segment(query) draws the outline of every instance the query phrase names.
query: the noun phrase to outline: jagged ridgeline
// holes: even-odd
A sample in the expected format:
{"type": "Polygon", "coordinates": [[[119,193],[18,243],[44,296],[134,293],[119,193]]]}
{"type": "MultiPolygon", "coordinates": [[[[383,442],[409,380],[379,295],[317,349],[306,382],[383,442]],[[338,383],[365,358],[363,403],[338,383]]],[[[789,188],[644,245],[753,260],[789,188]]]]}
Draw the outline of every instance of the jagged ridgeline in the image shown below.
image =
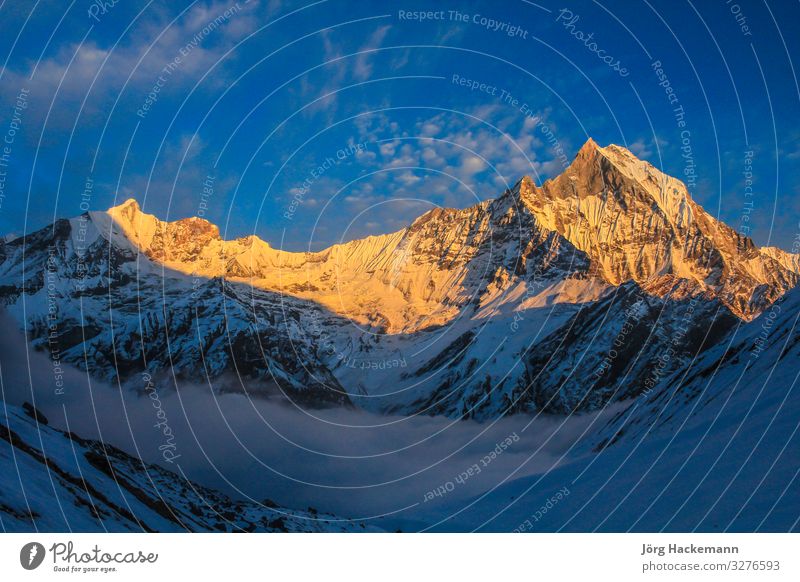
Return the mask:
{"type": "Polygon", "coordinates": [[[65,363],[87,368],[99,377],[126,382],[141,372],[173,371],[181,379],[216,379],[215,388],[265,395],[284,395],[305,406],[353,405],[382,413],[422,413],[486,419],[510,412],[590,410],[653,389],[660,381],[725,336],[737,322],[755,318],[798,282],[798,256],[775,248],[763,248],[710,215],[691,198],[684,184],[618,146],[600,147],[590,139],[563,174],[538,186],[527,176],[498,197],[464,209],[435,209],[398,232],[356,240],[313,253],[279,251],[255,236],[223,241],[216,226],[197,217],[167,223],[143,212],[134,199],[103,212],[90,212],[0,244],[0,298],[36,347],[65,363]]]}

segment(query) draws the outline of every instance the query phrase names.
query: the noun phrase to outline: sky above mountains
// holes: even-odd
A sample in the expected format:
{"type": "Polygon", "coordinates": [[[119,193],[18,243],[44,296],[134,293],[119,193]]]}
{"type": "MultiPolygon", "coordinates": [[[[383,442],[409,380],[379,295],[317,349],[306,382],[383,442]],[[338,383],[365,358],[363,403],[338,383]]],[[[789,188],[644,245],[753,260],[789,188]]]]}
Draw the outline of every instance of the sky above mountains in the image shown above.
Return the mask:
{"type": "Polygon", "coordinates": [[[757,241],[790,249],[800,227],[800,93],[794,63],[800,52],[800,5],[793,2],[750,3],[626,2],[461,2],[423,3],[318,1],[298,2],[242,0],[238,2],[72,2],[13,2],[0,6],[0,134],[0,232],[22,234],[89,209],[104,209],[134,196],[145,211],[167,220],[199,215],[219,225],[226,239],[256,234],[276,247],[299,250],[396,230],[436,205],[462,207],[495,196],[527,173],[538,183],[560,173],[590,135],[600,144],[618,143],[688,184],[691,195],[711,213],[757,241]]]}

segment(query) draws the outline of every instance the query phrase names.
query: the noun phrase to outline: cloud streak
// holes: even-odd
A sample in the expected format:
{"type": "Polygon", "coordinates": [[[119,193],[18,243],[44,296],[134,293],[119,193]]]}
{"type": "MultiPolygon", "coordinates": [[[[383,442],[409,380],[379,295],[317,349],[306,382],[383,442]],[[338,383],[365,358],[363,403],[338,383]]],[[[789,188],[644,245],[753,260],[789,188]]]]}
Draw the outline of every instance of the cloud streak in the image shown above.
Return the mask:
{"type": "Polygon", "coordinates": [[[147,378],[135,378],[123,389],[90,380],[82,370],[64,370],[64,395],[55,394],[51,363],[43,353],[28,353],[28,347],[7,316],[0,317],[0,346],[4,399],[11,404],[34,401],[53,425],[89,438],[99,438],[147,461],[159,463],[171,470],[181,470],[192,479],[238,497],[249,497],[258,501],[268,498],[296,509],[310,506],[353,518],[393,514],[374,523],[393,528],[429,509],[435,502],[424,500],[428,492],[455,478],[475,464],[483,467],[480,473],[446,496],[447,503],[466,499],[496,485],[516,471],[515,477],[549,471],[595,417],[589,415],[569,420],[540,418],[527,427],[529,417],[510,417],[491,424],[430,417],[384,417],[346,408],[307,412],[277,401],[253,400],[242,394],[215,394],[206,386],[179,383],[177,391],[168,376],[152,380],[153,389],[147,388],[147,378]],[[156,425],[164,419],[171,429],[174,463],[163,460],[164,434],[156,425]],[[510,437],[517,441],[485,466],[481,461],[502,441],[510,437]],[[150,394],[153,390],[158,394],[158,408],[150,394]]]}

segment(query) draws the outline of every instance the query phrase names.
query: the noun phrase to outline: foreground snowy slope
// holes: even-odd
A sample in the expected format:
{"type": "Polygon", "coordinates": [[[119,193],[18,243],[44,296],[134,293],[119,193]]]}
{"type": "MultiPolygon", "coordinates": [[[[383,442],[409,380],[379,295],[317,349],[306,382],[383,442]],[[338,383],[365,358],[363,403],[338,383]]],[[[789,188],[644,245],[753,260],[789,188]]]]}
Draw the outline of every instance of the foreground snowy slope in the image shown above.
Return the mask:
{"type": "Polygon", "coordinates": [[[206,531],[323,532],[376,531],[375,527],[314,511],[298,511],[280,507],[266,499],[261,503],[236,501],[155,465],[146,464],[114,447],[50,428],[41,414],[28,405],[24,409],[4,405],[0,417],[0,527],[7,532],[63,532],[67,531],[152,532],[206,531]]]}
{"type": "Polygon", "coordinates": [[[532,531],[797,531],[800,527],[800,394],[797,387],[800,374],[800,290],[794,290],[755,321],[744,325],[685,369],[664,380],[652,392],[639,396],[605,426],[597,426],[568,456],[567,463],[540,475],[516,479],[511,474],[506,482],[473,500],[473,504],[438,508],[435,529],[510,531],[517,529],[532,531]]]}

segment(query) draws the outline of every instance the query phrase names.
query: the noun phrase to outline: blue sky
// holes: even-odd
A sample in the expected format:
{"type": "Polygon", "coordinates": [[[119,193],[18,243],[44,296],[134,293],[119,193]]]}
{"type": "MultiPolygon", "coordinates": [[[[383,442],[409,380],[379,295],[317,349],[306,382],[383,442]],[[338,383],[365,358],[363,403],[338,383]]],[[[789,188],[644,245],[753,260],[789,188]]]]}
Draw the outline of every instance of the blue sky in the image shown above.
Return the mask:
{"type": "Polygon", "coordinates": [[[212,1],[208,2],[105,2],[5,2],[0,9],[0,56],[5,63],[0,84],[0,131],[9,141],[0,184],[0,232],[19,234],[80,213],[82,208],[103,209],[134,196],[146,211],[170,220],[198,214],[219,225],[226,239],[256,234],[274,246],[292,250],[317,249],[342,240],[397,230],[434,206],[464,206],[495,196],[526,173],[541,181],[557,173],[589,136],[601,144],[621,143],[674,176],[691,176],[691,194],[710,212],[738,229],[745,225],[757,243],[791,248],[800,218],[800,91],[794,65],[800,55],[800,4],[794,1],[678,2],[380,2],[212,1]],[[746,171],[752,171],[752,196],[746,189],[746,171]],[[422,22],[413,12],[436,11],[422,22]]]}

